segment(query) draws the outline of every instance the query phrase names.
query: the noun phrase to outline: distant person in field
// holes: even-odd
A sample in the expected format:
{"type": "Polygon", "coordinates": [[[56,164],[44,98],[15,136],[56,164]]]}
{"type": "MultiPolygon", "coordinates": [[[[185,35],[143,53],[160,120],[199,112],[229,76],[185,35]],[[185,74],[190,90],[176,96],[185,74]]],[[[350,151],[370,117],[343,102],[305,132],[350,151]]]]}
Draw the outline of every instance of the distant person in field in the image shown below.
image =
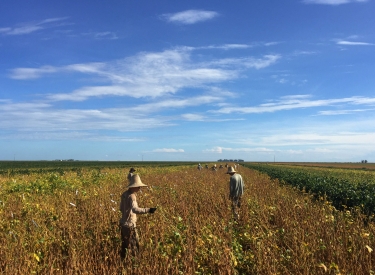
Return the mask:
{"type": "Polygon", "coordinates": [[[199,162],[197,169],[200,170],[202,169],[202,167],[200,163],[199,162]]]}
{"type": "Polygon", "coordinates": [[[135,174],[133,173],[137,170],[136,169],[132,167],[133,168],[130,168],[127,178],[129,183],[130,183],[131,177],[135,174]]]}
{"type": "Polygon", "coordinates": [[[237,220],[239,219],[239,215],[238,211],[241,205],[241,199],[244,192],[244,183],[241,175],[237,173],[237,172],[234,168],[230,166],[228,169],[227,174],[231,175],[230,176],[229,189],[229,198],[231,201],[232,207],[232,211],[235,219],[237,220]]]}
{"type": "Polygon", "coordinates": [[[121,196],[120,210],[122,215],[120,222],[121,232],[121,237],[122,243],[120,255],[122,260],[126,257],[128,251],[130,250],[133,256],[135,256],[139,250],[139,238],[136,226],[137,217],[136,214],[145,214],[149,213],[153,214],[156,210],[156,208],[140,208],[137,203],[136,198],[136,194],[142,187],[146,187],[148,185],[143,184],[138,174],[136,174],[131,176],[129,187],[128,185],[128,190],[124,192],[121,196]]]}

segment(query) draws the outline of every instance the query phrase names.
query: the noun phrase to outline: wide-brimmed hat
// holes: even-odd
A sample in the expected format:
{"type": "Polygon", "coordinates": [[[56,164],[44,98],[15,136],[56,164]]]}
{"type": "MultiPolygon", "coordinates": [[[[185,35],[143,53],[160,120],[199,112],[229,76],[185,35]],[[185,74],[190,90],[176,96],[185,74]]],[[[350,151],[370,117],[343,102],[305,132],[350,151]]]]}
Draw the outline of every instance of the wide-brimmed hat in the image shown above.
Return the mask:
{"type": "Polygon", "coordinates": [[[142,187],[146,187],[148,185],[143,184],[138,174],[136,174],[132,176],[130,180],[130,185],[129,183],[128,188],[142,187]]]}
{"type": "Polygon", "coordinates": [[[130,168],[129,172],[135,172],[137,170],[134,168],[130,168]]]}
{"type": "Polygon", "coordinates": [[[228,168],[227,174],[234,173],[236,173],[235,169],[231,166],[229,167],[228,168]]]}

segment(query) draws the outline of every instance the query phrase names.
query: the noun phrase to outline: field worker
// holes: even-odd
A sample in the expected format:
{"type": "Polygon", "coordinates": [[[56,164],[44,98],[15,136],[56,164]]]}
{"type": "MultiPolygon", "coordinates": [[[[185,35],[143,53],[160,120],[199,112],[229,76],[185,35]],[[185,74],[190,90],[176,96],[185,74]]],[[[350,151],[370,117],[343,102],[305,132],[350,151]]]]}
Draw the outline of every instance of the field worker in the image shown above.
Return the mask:
{"type": "Polygon", "coordinates": [[[136,214],[145,214],[149,213],[153,214],[156,210],[156,208],[140,208],[137,203],[136,198],[136,194],[140,189],[141,187],[145,187],[148,185],[143,184],[138,174],[136,174],[131,177],[129,187],[128,185],[128,190],[124,192],[121,196],[120,210],[122,214],[120,222],[121,232],[121,237],[122,243],[121,252],[120,254],[123,261],[126,255],[128,250],[131,250],[133,256],[135,256],[139,249],[139,237],[137,232],[136,225],[137,218],[136,214]]]}
{"type": "Polygon", "coordinates": [[[200,170],[202,169],[202,167],[200,163],[199,162],[197,169],[200,170]]]}
{"type": "Polygon", "coordinates": [[[129,183],[130,183],[131,177],[135,174],[133,173],[137,170],[134,168],[130,168],[127,178],[129,183]]]}
{"type": "Polygon", "coordinates": [[[231,175],[229,185],[229,199],[231,200],[232,206],[232,211],[235,218],[237,220],[239,219],[239,215],[238,211],[241,205],[241,198],[244,192],[244,183],[241,175],[237,174],[236,170],[233,167],[229,166],[228,169],[227,174],[231,175]]]}

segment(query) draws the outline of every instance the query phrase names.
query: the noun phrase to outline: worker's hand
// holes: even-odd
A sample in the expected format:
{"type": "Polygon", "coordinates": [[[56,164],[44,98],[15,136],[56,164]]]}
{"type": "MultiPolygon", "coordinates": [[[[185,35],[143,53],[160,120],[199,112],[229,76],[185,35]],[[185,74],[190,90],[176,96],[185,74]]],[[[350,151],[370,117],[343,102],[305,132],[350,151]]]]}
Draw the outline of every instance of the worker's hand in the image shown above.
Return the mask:
{"type": "Polygon", "coordinates": [[[158,208],[150,208],[149,213],[153,214],[156,210],[158,208]]]}

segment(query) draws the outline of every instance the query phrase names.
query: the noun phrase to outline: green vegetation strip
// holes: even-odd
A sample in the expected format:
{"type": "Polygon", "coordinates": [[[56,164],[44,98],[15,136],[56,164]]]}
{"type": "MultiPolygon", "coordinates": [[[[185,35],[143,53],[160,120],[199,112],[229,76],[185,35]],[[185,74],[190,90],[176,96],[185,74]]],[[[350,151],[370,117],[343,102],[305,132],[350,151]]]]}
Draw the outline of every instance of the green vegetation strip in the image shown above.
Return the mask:
{"type": "Polygon", "coordinates": [[[167,161],[163,162],[161,161],[157,162],[147,161],[0,161],[0,175],[6,175],[10,176],[19,175],[28,175],[32,173],[58,173],[62,175],[66,171],[79,171],[83,168],[99,169],[108,168],[124,168],[128,169],[131,167],[166,167],[171,166],[192,165],[196,162],[176,162],[178,161],[171,162],[167,161]]]}
{"type": "Polygon", "coordinates": [[[268,164],[258,164],[246,163],[245,166],[267,174],[273,179],[278,179],[281,183],[285,183],[291,185],[307,192],[313,193],[317,197],[323,196],[332,203],[332,205],[341,210],[348,208],[358,207],[367,215],[375,215],[375,172],[350,171],[339,169],[318,168],[274,165],[268,164]]]}

